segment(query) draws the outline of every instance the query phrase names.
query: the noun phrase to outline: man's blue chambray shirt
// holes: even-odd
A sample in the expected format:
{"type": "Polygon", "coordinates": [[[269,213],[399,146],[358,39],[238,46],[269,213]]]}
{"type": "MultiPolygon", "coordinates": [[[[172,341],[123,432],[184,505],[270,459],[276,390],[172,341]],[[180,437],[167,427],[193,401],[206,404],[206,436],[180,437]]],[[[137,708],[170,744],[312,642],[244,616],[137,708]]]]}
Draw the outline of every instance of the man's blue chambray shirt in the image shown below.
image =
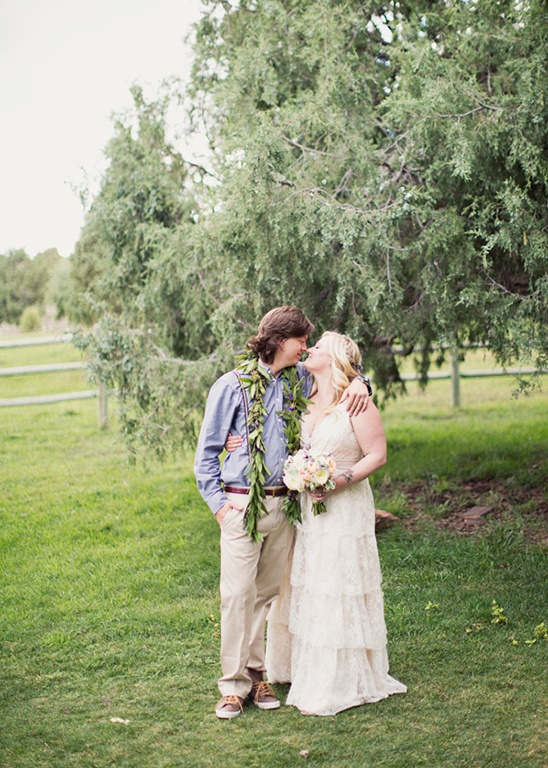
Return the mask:
{"type": "MultiPolygon", "coordinates": [[[[240,384],[234,372],[230,371],[218,379],[212,387],[209,394],[195,458],[194,469],[199,491],[213,513],[217,513],[227,500],[221,484],[237,487],[249,487],[249,481],[245,474],[249,461],[245,412],[240,384]],[[229,433],[245,437],[242,445],[234,451],[228,453],[221,467],[219,458],[229,433]]],[[[265,481],[265,487],[283,485],[283,466],[288,454],[283,422],[278,413],[283,408],[283,379],[278,375],[267,385],[264,401],[267,412],[264,423],[263,437],[266,450],[265,460],[269,473],[265,481]]],[[[301,377],[305,377],[304,394],[308,397],[313,379],[299,362],[297,371],[301,377]]]]}

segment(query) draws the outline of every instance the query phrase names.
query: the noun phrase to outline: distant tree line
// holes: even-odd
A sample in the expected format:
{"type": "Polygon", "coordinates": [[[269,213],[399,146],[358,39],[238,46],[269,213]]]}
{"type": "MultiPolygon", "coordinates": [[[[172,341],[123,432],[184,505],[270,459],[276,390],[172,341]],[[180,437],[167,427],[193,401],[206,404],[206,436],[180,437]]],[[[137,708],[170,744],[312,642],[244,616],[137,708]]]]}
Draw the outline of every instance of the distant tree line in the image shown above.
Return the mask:
{"type": "Polygon", "coordinates": [[[330,327],[352,335],[363,349],[378,390],[389,396],[403,389],[398,370],[401,352],[412,356],[424,382],[438,344],[459,348],[470,341],[486,344],[502,364],[527,358],[540,368],[547,363],[548,341],[548,95],[548,10],[541,0],[519,0],[373,2],[357,0],[205,0],[202,20],[197,24],[192,82],[186,93],[175,85],[150,103],[135,86],[133,113],[117,120],[107,151],[109,165],[72,259],[75,316],[96,328],[82,343],[92,351],[96,374],[118,388],[127,436],[162,449],[192,434],[195,414],[213,377],[228,364],[267,308],[284,303],[296,303],[313,319],[319,332],[330,327]],[[190,102],[189,120],[207,132],[212,153],[206,169],[187,163],[168,139],[168,109],[173,102],[190,102]]]}
{"type": "Polygon", "coordinates": [[[55,306],[58,316],[63,317],[68,311],[70,289],[69,285],[70,275],[70,266],[67,260],[62,258],[54,247],[31,257],[22,249],[14,249],[0,255],[0,323],[19,324],[24,311],[34,307],[37,313],[47,304],[55,306]]]}

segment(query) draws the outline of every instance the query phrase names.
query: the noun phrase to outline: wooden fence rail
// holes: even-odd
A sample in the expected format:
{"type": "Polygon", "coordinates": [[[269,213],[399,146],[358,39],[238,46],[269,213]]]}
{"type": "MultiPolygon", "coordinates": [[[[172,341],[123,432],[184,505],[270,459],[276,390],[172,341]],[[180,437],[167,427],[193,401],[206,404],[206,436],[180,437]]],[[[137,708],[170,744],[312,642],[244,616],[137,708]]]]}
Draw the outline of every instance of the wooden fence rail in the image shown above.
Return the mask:
{"type": "Polygon", "coordinates": [[[55,372],[65,371],[82,370],[86,368],[86,364],[83,362],[68,362],[66,363],[57,363],[26,366],[18,367],[0,368],[0,376],[9,376],[55,372]]]}
{"type": "Polygon", "coordinates": [[[37,346],[72,342],[73,334],[67,333],[62,335],[30,338],[25,339],[7,340],[0,340],[0,349],[33,346],[37,346]]]}
{"type": "Polygon", "coordinates": [[[0,407],[47,404],[61,402],[85,399],[97,398],[98,394],[97,390],[90,390],[77,392],[47,395],[39,395],[35,396],[0,399],[0,407]]]}
{"type": "MultiPolygon", "coordinates": [[[[88,390],[75,392],[0,399],[0,407],[8,407],[46,404],[96,398],[98,398],[98,424],[101,429],[106,427],[108,423],[108,402],[106,388],[101,384],[97,390],[88,390]]],[[[7,368],[0,368],[0,377],[9,376],[39,374],[67,371],[82,370],[86,368],[85,362],[67,362],[26,366],[15,366],[7,368]]],[[[14,340],[0,340],[0,349],[23,347],[38,346],[71,342],[73,338],[72,334],[64,334],[60,336],[53,336],[14,340]]]]}
{"type": "MultiPolygon", "coordinates": [[[[428,379],[432,380],[441,379],[451,379],[450,398],[450,405],[454,407],[460,407],[460,378],[466,378],[529,375],[537,371],[533,368],[516,368],[466,371],[460,370],[458,353],[451,353],[450,371],[433,371],[428,373],[428,379]]],[[[82,399],[98,398],[98,419],[100,428],[106,427],[108,420],[107,390],[101,384],[97,390],[91,390],[53,395],[0,399],[0,407],[47,404],[82,399]]],[[[58,363],[17,367],[0,368],[0,377],[7,376],[35,374],[85,369],[86,365],[83,361],[71,363],[58,363]]],[[[0,341],[0,349],[72,342],[72,334],[64,334],[60,336],[40,337],[20,340],[0,341]]],[[[413,373],[401,374],[402,381],[414,381],[420,378],[419,374],[413,373]]]]}

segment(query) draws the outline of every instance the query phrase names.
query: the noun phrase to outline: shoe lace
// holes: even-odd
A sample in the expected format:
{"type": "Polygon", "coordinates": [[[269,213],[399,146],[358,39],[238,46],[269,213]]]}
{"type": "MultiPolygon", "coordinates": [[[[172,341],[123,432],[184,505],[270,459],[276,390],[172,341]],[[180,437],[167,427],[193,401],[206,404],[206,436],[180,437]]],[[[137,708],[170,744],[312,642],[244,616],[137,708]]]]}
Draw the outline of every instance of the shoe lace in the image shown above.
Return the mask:
{"type": "Polygon", "coordinates": [[[232,694],[234,695],[229,695],[224,697],[223,707],[225,705],[227,705],[234,704],[238,706],[241,711],[243,712],[243,707],[240,699],[241,698],[236,695],[232,694]]]}
{"type": "Polygon", "coordinates": [[[253,691],[254,695],[257,699],[261,696],[268,696],[275,697],[274,691],[271,687],[267,682],[263,680],[253,684],[253,691]]]}

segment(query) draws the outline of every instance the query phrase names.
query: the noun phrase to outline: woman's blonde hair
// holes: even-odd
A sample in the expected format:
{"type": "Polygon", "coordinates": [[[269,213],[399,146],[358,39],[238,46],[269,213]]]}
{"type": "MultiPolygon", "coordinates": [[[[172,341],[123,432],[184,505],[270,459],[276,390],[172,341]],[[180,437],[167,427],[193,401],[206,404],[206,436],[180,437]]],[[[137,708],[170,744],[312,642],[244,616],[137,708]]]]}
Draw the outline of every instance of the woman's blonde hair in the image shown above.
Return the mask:
{"type": "MultiPolygon", "coordinates": [[[[353,379],[357,377],[362,371],[360,350],[355,342],[347,336],[329,330],[320,337],[327,342],[327,348],[331,358],[332,382],[334,393],[332,401],[326,409],[326,413],[332,411],[353,379]]],[[[316,391],[316,385],[312,391],[316,391]]]]}

